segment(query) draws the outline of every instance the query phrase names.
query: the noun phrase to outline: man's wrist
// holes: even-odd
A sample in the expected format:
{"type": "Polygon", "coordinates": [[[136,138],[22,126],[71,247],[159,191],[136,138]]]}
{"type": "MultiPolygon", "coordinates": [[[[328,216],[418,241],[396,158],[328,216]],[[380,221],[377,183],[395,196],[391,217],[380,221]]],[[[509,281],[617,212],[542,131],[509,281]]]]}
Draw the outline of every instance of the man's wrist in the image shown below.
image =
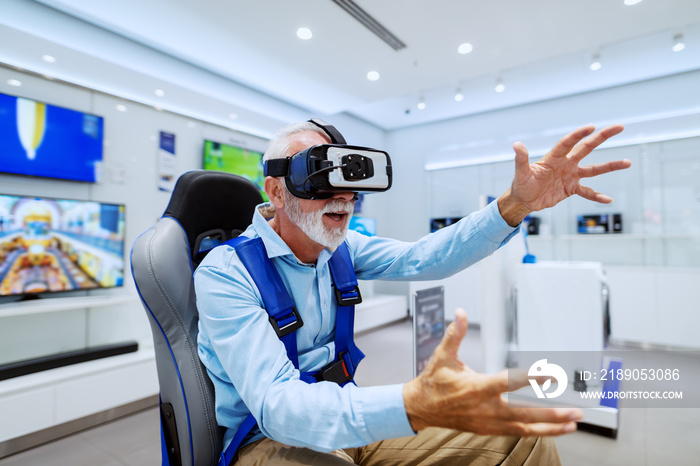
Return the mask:
{"type": "Polygon", "coordinates": [[[413,379],[405,384],[403,388],[403,395],[406,412],[411,427],[416,433],[429,425],[423,421],[417,409],[421,407],[420,390],[417,385],[419,383],[417,379],[413,379]]]}
{"type": "Polygon", "coordinates": [[[497,200],[497,204],[501,215],[508,225],[512,227],[518,226],[527,215],[532,212],[532,211],[522,204],[514,200],[511,195],[511,190],[509,189],[501,195],[497,200]]]}

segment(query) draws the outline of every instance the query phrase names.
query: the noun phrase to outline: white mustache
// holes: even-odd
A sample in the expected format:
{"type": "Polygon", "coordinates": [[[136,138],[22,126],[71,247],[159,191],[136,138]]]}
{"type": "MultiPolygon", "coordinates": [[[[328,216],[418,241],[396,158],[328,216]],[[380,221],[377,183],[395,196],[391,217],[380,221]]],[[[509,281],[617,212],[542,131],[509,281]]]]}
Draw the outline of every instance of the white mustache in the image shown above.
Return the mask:
{"type": "Polygon", "coordinates": [[[325,205],[321,211],[322,214],[329,213],[343,213],[352,214],[354,210],[354,202],[350,201],[346,201],[338,199],[330,201],[325,205]]]}

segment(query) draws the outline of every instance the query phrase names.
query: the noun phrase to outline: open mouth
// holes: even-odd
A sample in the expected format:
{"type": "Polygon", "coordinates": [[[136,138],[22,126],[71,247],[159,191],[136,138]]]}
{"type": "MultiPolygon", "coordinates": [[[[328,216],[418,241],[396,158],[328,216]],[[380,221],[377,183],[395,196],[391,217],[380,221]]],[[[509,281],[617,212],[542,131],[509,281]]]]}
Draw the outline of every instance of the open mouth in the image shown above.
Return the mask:
{"type": "Polygon", "coordinates": [[[345,212],[329,212],[324,214],[324,217],[325,216],[332,220],[336,222],[340,222],[345,220],[345,219],[348,214],[345,212]]]}

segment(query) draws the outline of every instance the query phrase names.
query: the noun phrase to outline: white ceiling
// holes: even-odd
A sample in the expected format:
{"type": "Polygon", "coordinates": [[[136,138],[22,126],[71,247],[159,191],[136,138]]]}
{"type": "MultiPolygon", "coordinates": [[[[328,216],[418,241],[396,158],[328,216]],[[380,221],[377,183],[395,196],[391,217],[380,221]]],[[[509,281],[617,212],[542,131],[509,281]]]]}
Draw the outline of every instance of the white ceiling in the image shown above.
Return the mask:
{"type": "MultiPolygon", "coordinates": [[[[395,51],[330,0],[36,0],[44,4],[114,32],[243,85],[291,103],[309,111],[329,115],[346,112],[387,130],[622,84],[700,68],[700,0],[644,0],[633,6],[625,6],[622,0],[421,0],[355,0],[357,4],[406,44],[407,48],[395,51]],[[673,35],[682,31],[688,46],[680,53],[670,51],[673,35]],[[302,26],[310,28],[315,36],[309,42],[296,39],[295,30],[302,26]],[[604,68],[595,72],[588,70],[591,55],[599,52],[604,68]],[[474,45],[472,54],[458,55],[457,46],[464,41],[474,45]],[[379,71],[381,78],[373,83],[365,79],[369,70],[379,71]],[[502,78],[506,92],[494,93],[495,79],[502,78]],[[458,86],[466,98],[460,103],[452,99],[458,86]],[[420,97],[426,99],[425,111],[415,108],[420,97]]],[[[85,42],[83,51],[110,61],[110,50],[90,50],[91,44],[85,42]]]]}

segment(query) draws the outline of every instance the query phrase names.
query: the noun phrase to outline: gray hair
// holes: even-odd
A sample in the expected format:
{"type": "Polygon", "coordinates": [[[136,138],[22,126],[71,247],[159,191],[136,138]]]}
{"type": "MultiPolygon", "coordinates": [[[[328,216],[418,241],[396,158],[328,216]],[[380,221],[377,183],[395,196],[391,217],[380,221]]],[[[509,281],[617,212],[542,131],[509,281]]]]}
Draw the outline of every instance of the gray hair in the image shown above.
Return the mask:
{"type": "Polygon", "coordinates": [[[315,132],[320,134],[326,138],[328,138],[327,134],[319,127],[312,122],[302,122],[294,123],[284,127],[277,131],[274,138],[270,143],[263,157],[263,162],[272,159],[284,158],[293,155],[290,153],[291,141],[292,136],[300,133],[309,132],[315,132]]]}

